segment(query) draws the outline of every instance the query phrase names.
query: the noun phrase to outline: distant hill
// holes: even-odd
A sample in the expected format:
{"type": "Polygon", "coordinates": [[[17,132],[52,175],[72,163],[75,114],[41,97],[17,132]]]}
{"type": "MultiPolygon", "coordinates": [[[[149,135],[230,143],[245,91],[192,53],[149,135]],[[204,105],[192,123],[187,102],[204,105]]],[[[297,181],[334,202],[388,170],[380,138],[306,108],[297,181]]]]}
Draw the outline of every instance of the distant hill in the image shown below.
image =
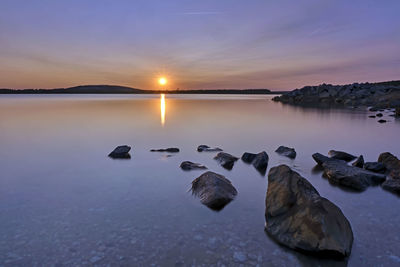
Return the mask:
{"type": "Polygon", "coordinates": [[[156,90],[145,90],[134,88],[121,86],[107,85],[82,85],[84,86],[79,86],[67,88],[45,89],[23,89],[19,90],[11,89],[0,89],[0,94],[157,94],[161,93],[172,94],[272,94],[273,92],[267,89],[215,89],[193,90],[170,90],[166,91],[156,90]]]}

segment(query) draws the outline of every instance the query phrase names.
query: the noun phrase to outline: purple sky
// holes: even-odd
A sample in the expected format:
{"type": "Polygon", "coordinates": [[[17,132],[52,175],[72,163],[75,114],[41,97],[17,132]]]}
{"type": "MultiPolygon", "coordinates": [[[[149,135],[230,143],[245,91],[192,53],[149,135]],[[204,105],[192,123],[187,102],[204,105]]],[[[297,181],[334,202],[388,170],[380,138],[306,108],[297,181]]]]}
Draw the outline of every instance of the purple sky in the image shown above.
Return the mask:
{"type": "Polygon", "coordinates": [[[186,1],[168,0],[71,0],[65,1],[57,0],[0,0],[0,88],[43,88],[66,87],[84,84],[115,84],[147,89],[160,89],[156,82],[159,75],[164,75],[169,79],[168,89],[231,88],[250,88],[291,89],[325,82],[339,84],[355,82],[394,80],[400,79],[400,0],[291,0],[265,0],[261,1],[243,0],[190,0],[186,1]]]}

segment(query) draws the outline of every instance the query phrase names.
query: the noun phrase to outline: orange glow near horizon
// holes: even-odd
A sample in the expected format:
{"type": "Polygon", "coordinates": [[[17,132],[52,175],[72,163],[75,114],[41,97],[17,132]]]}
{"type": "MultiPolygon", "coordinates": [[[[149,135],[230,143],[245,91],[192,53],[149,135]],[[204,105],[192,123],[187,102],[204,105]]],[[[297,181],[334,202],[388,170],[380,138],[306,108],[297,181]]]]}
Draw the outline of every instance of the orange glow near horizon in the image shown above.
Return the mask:
{"type": "Polygon", "coordinates": [[[161,94],[160,102],[160,106],[161,120],[161,125],[164,126],[165,122],[165,113],[166,109],[165,100],[165,94],[161,94]]]}

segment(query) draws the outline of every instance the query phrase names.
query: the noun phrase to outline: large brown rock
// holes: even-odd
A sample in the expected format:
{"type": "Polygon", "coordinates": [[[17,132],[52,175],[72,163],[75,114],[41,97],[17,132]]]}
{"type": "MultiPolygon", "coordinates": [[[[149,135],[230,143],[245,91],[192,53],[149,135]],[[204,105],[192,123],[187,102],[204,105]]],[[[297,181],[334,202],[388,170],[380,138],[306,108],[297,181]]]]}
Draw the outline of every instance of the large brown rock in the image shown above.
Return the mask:
{"type": "Polygon", "coordinates": [[[378,159],[378,162],[380,162],[385,166],[387,170],[388,178],[382,185],[382,188],[400,195],[400,160],[389,152],[381,153],[378,159]]]}
{"type": "Polygon", "coordinates": [[[325,198],[321,197],[316,189],[305,179],[285,165],[281,165],[270,169],[268,176],[268,187],[266,199],[266,210],[265,214],[266,222],[266,230],[269,235],[279,243],[293,249],[322,256],[337,257],[345,257],[350,255],[353,241],[353,233],[349,222],[338,207],[325,198]]]}
{"type": "Polygon", "coordinates": [[[218,211],[222,209],[230,202],[234,199],[238,192],[232,184],[231,181],[227,179],[222,175],[209,171],[203,174],[199,177],[192,181],[192,193],[200,198],[201,203],[205,205],[214,210],[218,211]]]}

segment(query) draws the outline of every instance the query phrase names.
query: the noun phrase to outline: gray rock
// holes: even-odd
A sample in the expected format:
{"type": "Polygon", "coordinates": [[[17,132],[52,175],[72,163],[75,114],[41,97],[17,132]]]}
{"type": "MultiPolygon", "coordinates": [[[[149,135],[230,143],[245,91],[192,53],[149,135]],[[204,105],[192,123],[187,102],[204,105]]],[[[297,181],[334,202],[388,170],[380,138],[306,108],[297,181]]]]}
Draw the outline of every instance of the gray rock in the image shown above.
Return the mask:
{"type": "Polygon", "coordinates": [[[332,158],[347,161],[351,161],[357,158],[357,157],[348,153],[342,151],[330,150],[328,153],[328,155],[332,158]]]}
{"type": "Polygon", "coordinates": [[[317,190],[305,179],[285,165],[281,165],[271,169],[268,175],[268,187],[266,199],[266,231],[277,242],[290,248],[304,252],[321,256],[336,257],[342,258],[350,255],[353,241],[353,233],[350,224],[339,208],[327,199],[320,196],[317,190]]]}
{"type": "Polygon", "coordinates": [[[246,261],[247,259],[246,253],[245,255],[243,252],[234,252],[234,253],[233,257],[236,262],[240,262],[242,263],[246,261]]]}
{"type": "Polygon", "coordinates": [[[292,159],[294,159],[296,156],[296,152],[294,148],[290,148],[285,146],[280,146],[274,151],[283,156],[284,156],[288,157],[292,159]]]}
{"type": "Polygon", "coordinates": [[[362,155],[360,155],[352,164],[352,166],[356,167],[363,168],[364,164],[364,159],[362,155]]]}
{"type": "Polygon", "coordinates": [[[221,151],[223,150],[217,147],[213,148],[212,148],[206,145],[199,145],[197,149],[198,152],[216,152],[221,151]]]}
{"type": "Polygon", "coordinates": [[[366,162],[364,165],[364,169],[374,172],[381,173],[385,173],[386,169],[386,168],[383,163],[379,162],[366,162]]]}
{"type": "Polygon", "coordinates": [[[252,163],[254,159],[256,156],[257,155],[252,153],[246,152],[242,155],[241,160],[242,158],[242,162],[243,161],[250,164],[251,163],[252,163]]]}
{"type": "Polygon", "coordinates": [[[180,168],[184,170],[192,170],[207,169],[207,167],[198,163],[194,163],[190,161],[185,161],[181,163],[180,168]]]}
{"type": "Polygon", "coordinates": [[[268,165],[269,158],[267,153],[264,151],[259,153],[258,153],[254,159],[252,163],[252,164],[259,172],[263,173],[265,172],[268,165]]]}
{"type": "Polygon", "coordinates": [[[152,149],[149,151],[154,152],[163,152],[178,153],[180,151],[179,148],[168,148],[164,149],[152,149]]]}
{"type": "Polygon", "coordinates": [[[228,203],[234,199],[237,194],[237,191],[230,181],[222,175],[209,171],[192,181],[192,193],[200,198],[201,203],[207,206],[211,209],[218,211],[223,209],[228,203]]]}
{"type": "Polygon", "coordinates": [[[117,147],[108,155],[109,157],[117,159],[117,158],[122,159],[130,159],[131,157],[129,153],[129,152],[131,149],[131,147],[126,145],[122,145],[117,147]]]}
{"type": "Polygon", "coordinates": [[[238,159],[238,158],[230,154],[224,152],[220,152],[213,158],[216,160],[221,164],[221,166],[225,168],[226,169],[230,170],[233,168],[234,164],[238,159]]]}
{"type": "Polygon", "coordinates": [[[388,178],[382,185],[382,188],[389,191],[393,192],[397,194],[400,194],[400,160],[395,156],[388,152],[386,152],[379,155],[378,162],[380,162],[384,165],[387,170],[388,178]]]}

